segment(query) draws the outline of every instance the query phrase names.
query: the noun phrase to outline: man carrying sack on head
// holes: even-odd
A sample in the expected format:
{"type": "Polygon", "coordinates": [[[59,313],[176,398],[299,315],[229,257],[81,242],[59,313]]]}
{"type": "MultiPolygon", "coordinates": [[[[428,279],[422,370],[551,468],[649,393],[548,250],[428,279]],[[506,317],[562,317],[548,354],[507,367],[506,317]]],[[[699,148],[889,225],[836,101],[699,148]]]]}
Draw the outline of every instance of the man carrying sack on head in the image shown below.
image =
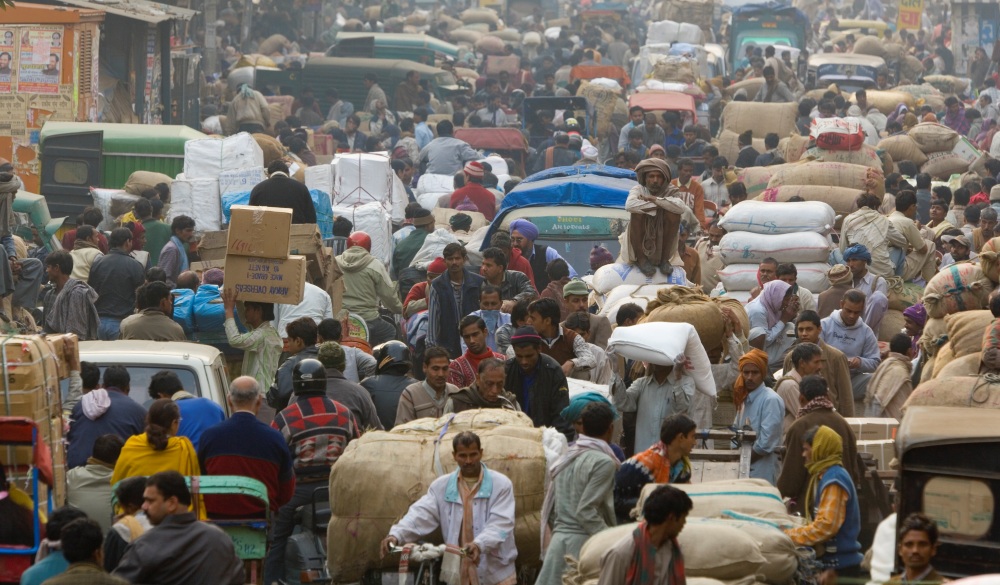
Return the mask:
{"type": "Polygon", "coordinates": [[[682,220],[688,225],[696,225],[697,221],[686,204],[676,196],[678,189],[670,185],[672,176],[666,161],[651,158],[640,162],[635,169],[639,184],[630,190],[625,209],[631,214],[626,240],[623,244],[623,260],[635,265],[647,276],[653,276],[658,269],[668,277],[672,271],[672,266],[682,264],[677,254],[679,225],[682,220]]]}

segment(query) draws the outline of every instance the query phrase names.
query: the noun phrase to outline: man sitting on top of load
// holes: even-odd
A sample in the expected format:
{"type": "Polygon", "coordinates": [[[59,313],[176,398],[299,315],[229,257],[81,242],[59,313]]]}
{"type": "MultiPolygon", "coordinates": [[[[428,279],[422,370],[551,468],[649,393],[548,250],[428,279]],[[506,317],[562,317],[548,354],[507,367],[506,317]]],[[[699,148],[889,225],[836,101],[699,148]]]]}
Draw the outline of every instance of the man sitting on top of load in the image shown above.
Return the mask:
{"type": "Polygon", "coordinates": [[[651,158],[640,162],[635,169],[639,184],[630,190],[626,203],[626,209],[631,215],[627,236],[622,256],[646,275],[653,276],[658,268],[663,275],[669,276],[672,271],[672,266],[681,264],[677,255],[679,223],[683,221],[690,226],[699,225],[692,211],[677,195],[678,188],[669,184],[672,176],[666,161],[651,158]]]}

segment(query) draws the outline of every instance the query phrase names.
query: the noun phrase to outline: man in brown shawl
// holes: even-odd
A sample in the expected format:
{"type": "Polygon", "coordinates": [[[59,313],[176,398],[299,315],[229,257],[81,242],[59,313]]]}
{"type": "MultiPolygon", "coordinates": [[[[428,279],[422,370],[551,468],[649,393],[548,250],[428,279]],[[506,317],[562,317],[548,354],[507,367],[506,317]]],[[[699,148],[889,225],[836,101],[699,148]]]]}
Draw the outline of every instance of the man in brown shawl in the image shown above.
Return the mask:
{"type": "Polygon", "coordinates": [[[679,226],[682,220],[693,226],[693,215],[681,199],[676,196],[677,188],[670,185],[672,175],[665,160],[650,158],[639,163],[635,170],[639,184],[630,190],[626,203],[626,209],[631,214],[627,237],[628,250],[622,257],[648,276],[652,276],[658,268],[665,276],[671,273],[673,264],[679,264],[681,260],[677,256],[679,226]]]}

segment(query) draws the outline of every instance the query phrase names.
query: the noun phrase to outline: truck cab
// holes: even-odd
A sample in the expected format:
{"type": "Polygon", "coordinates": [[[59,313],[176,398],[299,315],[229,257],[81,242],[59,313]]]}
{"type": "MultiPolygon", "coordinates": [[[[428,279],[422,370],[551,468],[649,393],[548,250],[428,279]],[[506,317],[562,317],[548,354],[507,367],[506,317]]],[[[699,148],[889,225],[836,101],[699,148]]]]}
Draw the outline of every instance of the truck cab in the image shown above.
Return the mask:
{"type": "Polygon", "coordinates": [[[97,365],[103,373],[108,366],[121,365],[127,369],[131,377],[129,397],[146,408],[152,401],[148,393],[149,382],[153,375],[162,370],[168,370],[176,373],[186,391],[196,396],[208,398],[223,408],[227,415],[231,414],[226,397],[229,380],[223,353],[210,345],[183,342],[121,341],[80,341],[80,359],[97,365]]]}
{"type": "Polygon", "coordinates": [[[803,12],[793,7],[772,1],[760,4],[748,4],[733,10],[729,31],[729,63],[731,70],[735,70],[737,64],[743,57],[747,45],[751,44],[762,47],[769,45],[783,45],[800,49],[805,48],[810,25],[807,17],[803,12]]]}

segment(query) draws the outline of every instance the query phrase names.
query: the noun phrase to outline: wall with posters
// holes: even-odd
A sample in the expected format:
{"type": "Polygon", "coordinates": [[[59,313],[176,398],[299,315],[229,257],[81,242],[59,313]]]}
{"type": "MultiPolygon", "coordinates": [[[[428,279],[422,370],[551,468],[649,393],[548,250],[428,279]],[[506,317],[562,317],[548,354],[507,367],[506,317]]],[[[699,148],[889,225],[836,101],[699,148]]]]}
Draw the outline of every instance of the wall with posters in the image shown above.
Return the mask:
{"type": "Polygon", "coordinates": [[[98,47],[103,11],[54,10],[48,7],[20,3],[4,12],[5,22],[0,23],[0,157],[11,161],[28,191],[38,192],[39,174],[38,145],[40,128],[48,120],[73,121],[96,121],[98,108],[98,47]]]}
{"type": "Polygon", "coordinates": [[[974,55],[976,48],[981,47],[985,49],[987,56],[993,56],[993,46],[998,37],[997,31],[1000,26],[1000,6],[996,2],[986,3],[980,3],[952,2],[952,30],[951,49],[954,55],[956,73],[964,75],[968,70],[968,65],[974,55]]]}

